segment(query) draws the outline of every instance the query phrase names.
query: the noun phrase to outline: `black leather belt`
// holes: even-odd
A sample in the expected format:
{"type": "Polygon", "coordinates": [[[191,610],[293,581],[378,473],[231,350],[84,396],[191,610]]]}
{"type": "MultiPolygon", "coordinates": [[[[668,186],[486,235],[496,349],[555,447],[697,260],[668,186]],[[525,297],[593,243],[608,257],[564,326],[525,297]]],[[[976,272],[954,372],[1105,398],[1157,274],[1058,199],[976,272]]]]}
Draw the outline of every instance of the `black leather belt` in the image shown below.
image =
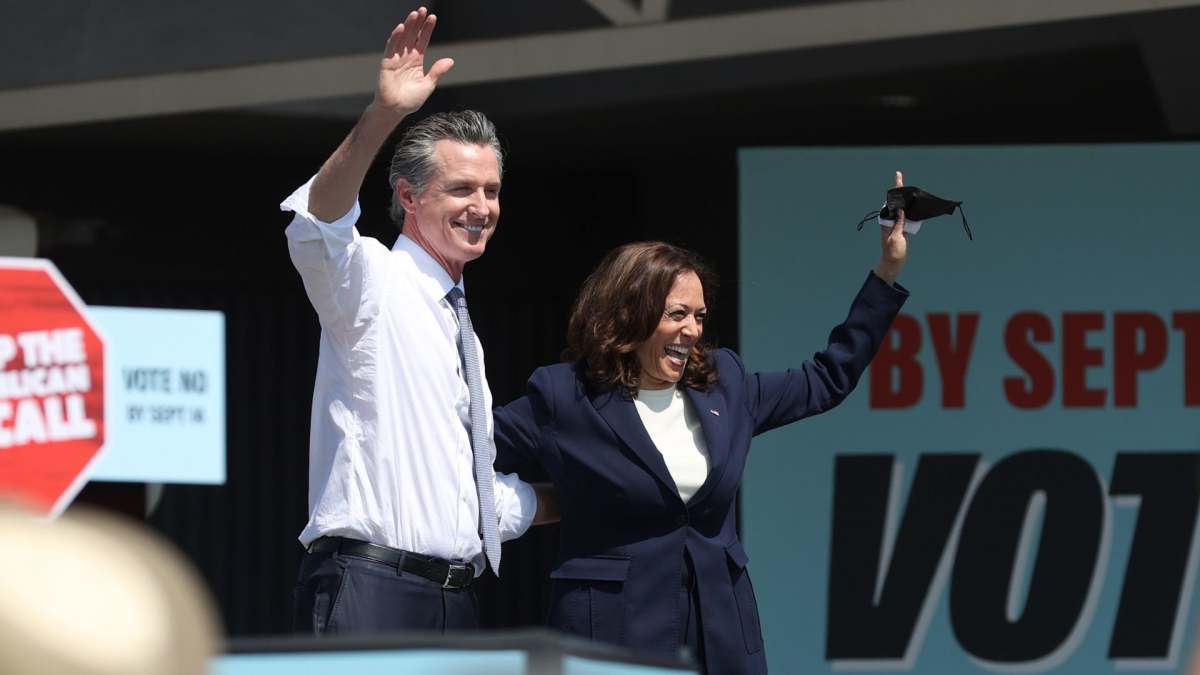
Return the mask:
{"type": "Polygon", "coordinates": [[[336,553],[364,558],[396,568],[400,571],[417,575],[439,584],[444,588],[459,589],[468,587],[475,578],[474,569],[472,563],[453,563],[443,559],[343,537],[321,537],[310,544],[307,550],[311,553],[336,553]]]}

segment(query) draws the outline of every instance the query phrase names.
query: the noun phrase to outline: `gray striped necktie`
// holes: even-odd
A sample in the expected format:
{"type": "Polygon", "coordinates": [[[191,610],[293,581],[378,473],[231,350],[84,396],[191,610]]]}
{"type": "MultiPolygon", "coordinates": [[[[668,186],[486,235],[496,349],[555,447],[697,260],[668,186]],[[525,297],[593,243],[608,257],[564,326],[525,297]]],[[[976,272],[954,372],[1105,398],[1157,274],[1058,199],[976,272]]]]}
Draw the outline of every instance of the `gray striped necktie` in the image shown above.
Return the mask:
{"type": "Polygon", "coordinates": [[[483,549],[494,573],[498,576],[501,554],[501,548],[495,511],[494,478],[489,441],[487,433],[485,403],[480,365],[474,334],[464,295],[458,287],[453,287],[446,296],[457,315],[459,326],[457,339],[460,356],[464,366],[465,376],[470,396],[470,436],[474,459],[474,472],[479,504],[479,512],[483,549]]]}

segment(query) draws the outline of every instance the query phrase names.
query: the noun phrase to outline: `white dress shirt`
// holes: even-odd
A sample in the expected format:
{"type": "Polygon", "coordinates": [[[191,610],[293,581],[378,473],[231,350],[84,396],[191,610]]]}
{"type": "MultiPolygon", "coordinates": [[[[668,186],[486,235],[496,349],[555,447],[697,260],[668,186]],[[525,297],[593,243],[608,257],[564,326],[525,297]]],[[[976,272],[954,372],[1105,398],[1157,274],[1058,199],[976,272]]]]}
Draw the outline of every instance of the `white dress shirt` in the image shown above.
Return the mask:
{"type": "MultiPolygon", "coordinates": [[[[470,437],[469,391],[463,377],[456,343],[457,317],[444,296],[455,284],[446,271],[425,251],[402,234],[390,250],[374,238],[362,237],[354,226],[361,212],[357,201],[346,215],[331,223],[321,222],[308,211],[309,180],[279,206],[296,214],[286,231],[291,256],[322,327],[312,407],[309,479],[309,522],[298,538],[305,547],[320,536],[344,536],[451,560],[472,562],[478,574],[484,566],[470,437]]],[[[499,533],[504,541],[521,535],[531,524],[537,505],[533,489],[514,475],[496,474],[495,491],[499,533]]],[[[492,403],[485,376],[483,380],[489,439],[492,435],[492,403]]]]}
{"type": "Polygon", "coordinates": [[[683,501],[687,502],[696,493],[707,478],[710,468],[710,460],[703,431],[691,403],[678,386],[657,390],[639,389],[635,404],[639,416],[648,434],[660,453],[683,501]]]}

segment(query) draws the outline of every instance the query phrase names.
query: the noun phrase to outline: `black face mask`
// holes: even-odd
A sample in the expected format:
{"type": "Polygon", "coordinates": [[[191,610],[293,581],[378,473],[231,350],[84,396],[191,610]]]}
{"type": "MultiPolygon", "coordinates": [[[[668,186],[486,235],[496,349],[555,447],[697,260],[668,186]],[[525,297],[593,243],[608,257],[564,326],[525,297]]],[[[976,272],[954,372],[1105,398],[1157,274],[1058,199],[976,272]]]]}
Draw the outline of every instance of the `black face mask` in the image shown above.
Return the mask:
{"type": "Polygon", "coordinates": [[[857,225],[859,231],[868,220],[876,217],[886,220],[896,220],[898,210],[903,209],[908,220],[921,221],[938,216],[952,214],[955,209],[959,210],[964,229],[969,239],[974,240],[965,217],[965,212],[962,208],[962,202],[943,199],[914,186],[892,188],[887,191],[885,205],[878,212],[872,211],[857,225]]]}

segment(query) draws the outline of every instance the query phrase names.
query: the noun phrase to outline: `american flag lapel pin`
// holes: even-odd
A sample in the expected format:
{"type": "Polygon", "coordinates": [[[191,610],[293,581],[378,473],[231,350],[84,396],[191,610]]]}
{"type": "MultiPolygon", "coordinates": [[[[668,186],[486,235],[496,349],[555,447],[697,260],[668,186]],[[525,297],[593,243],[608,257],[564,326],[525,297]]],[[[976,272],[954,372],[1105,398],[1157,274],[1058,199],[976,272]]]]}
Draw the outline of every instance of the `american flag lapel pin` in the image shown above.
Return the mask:
{"type": "Polygon", "coordinates": [[[710,409],[709,412],[715,416],[720,416],[720,414],[718,410],[714,409],[710,409]]]}

